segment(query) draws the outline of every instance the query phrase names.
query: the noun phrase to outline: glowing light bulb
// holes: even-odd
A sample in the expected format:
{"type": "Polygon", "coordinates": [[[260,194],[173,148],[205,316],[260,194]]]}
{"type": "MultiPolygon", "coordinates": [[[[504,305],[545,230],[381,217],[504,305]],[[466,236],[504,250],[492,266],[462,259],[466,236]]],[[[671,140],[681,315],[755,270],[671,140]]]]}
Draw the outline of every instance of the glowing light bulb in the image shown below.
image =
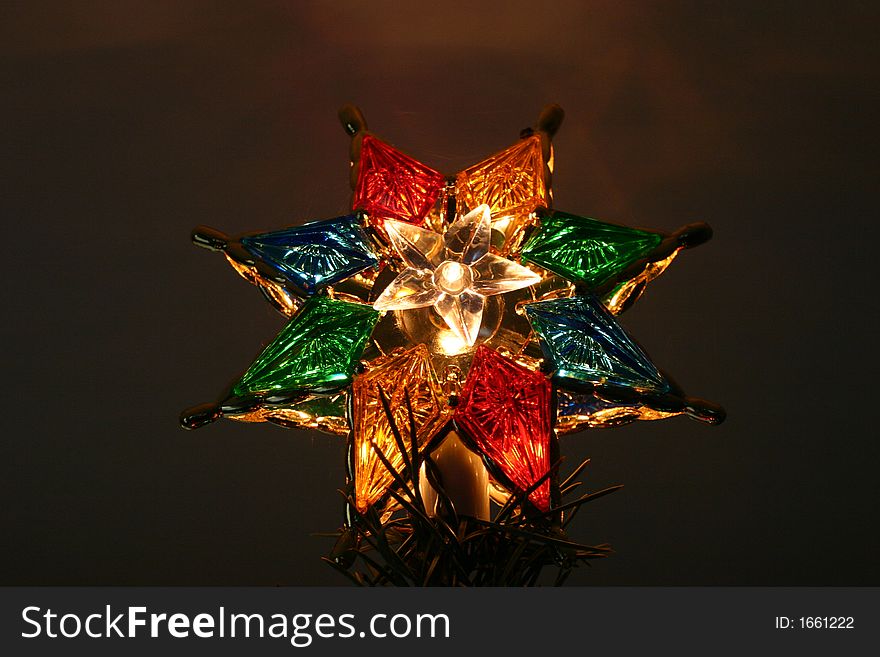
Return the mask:
{"type": "Polygon", "coordinates": [[[463,276],[464,270],[460,264],[453,261],[446,261],[444,269],[445,278],[451,282],[460,280],[463,276]]]}
{"type": "Polygon", "coordinates": [[[438,340],[439,348],[444,355],[451,356],[457,355],[468,351],[469,346],[466,341],[452,331],[442,331],[438,340]]]}
{"type": "Polygon", "coordinates": [[[433,276],[434,285],[447,294],[458,295],[470,286],[473,280],[473,276],[470,267],[455,261],[447,260],[439,265],[435,270],[433,276]]]}

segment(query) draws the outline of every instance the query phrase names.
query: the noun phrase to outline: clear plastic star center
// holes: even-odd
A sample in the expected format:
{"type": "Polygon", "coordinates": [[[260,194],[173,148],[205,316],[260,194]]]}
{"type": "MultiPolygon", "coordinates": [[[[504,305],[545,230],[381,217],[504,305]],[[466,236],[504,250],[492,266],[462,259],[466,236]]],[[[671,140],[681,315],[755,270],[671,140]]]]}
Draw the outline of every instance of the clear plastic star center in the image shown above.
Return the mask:
{"type": "Polygon", "coordinates": [[[542,279],[527,267],[490,253],[491,221],[489,206],[481,205],[466,215],[457,217],[443,235],[402,221],[386,220],[384,225],[393,247],[407,266],[382,293],[373,305],[376,310],[406,310],[433,306],[451,330],[468,346],[474,345],[479,334],[486,297],[516,290],[536,284],[542,279]]]}

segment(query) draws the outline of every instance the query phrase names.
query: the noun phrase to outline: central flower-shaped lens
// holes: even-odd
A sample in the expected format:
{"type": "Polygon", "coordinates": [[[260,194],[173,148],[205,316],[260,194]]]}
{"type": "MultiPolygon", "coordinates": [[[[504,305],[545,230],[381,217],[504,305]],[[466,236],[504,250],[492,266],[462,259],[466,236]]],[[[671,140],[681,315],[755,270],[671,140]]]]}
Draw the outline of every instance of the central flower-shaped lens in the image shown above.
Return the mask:
{"type": "Polygon", "coordinates": [[[471,349],[477,340],[487,297],[523,288],[538,283],[542,278],[526,267],[490,252],[491,217],[488,205],[481,205],[465,215],[457,217],[443,235],[402,221],[386,220],[384,226],[392,244],[406,267],[385,289],[374,303],[374,308],[382,311],[415,309],[432,305],[462,344],[471,349]]]}
{"type": "Polygon", "coordinates": [[[433,282],[435,286],[444,292],[451,295],[458,296],[466,289],[471,286],[473,279],[473,273],[470,266],[450,260],[441,263],[435,270],[433,274],[433,282]]]}

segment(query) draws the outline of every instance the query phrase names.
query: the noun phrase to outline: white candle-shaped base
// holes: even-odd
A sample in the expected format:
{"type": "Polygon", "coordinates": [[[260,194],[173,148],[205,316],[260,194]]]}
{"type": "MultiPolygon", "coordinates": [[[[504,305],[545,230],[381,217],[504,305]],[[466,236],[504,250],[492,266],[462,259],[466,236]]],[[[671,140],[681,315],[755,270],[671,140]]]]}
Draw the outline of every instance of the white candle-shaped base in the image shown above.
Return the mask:
{"type": "MultiPolygon", "coordinates": [[[[443,489],[452,502],[458,515],[469,516],[488,521],[490,512],[490,501],[488,493],[489,477],[481,458],[465,446],[456,432],[452,431],[431,454],[431,458],[437,465],[440,472],[443,489]]],[[[430,516],[436,515],[437,493],[429,483],[423,464],[420,475],[420,492],[430,516]]]]}

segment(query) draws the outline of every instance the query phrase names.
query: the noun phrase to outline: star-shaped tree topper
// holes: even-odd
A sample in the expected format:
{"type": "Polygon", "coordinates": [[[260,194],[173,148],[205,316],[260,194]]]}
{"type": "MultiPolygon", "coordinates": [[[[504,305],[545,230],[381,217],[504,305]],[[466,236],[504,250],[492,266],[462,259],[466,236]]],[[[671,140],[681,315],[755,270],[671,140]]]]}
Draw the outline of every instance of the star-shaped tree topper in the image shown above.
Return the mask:
{"type": "Polygon", "coordinates": [[[683,414],[710,424],[724,418],[722,408],[686,395],[624,330],[617,319],[670,264],[681,250],[700,244],[712,235],[707,224],[691,224],[671,234],[610,223],[551,209],[552,138],[562,121],[562,109],[550,105],[515,144],[449,178],[390,146],[369,131],[360,111],[349,105],[339,113],[351,141],[352,214],[267,232],[231,237],[204,226],[193,231],[195,244],[224,253],[231,265],[289,319],[280,332],[216,402],[189,409],[180,416],[183,426],[194,429],[221,417],[316,429],[348,436],[353,493],[357,508],[394,507],[387,493],[397,484],[383,463],[399,468],[407,461],[394,435],[401,426],[411,429],[420,450],[430,453],[452,432],[487,465],[495,498],[536,487],[527,497],[536,508],[548,509],[556,481],[548,476],[558,434],[683,414]]]}

